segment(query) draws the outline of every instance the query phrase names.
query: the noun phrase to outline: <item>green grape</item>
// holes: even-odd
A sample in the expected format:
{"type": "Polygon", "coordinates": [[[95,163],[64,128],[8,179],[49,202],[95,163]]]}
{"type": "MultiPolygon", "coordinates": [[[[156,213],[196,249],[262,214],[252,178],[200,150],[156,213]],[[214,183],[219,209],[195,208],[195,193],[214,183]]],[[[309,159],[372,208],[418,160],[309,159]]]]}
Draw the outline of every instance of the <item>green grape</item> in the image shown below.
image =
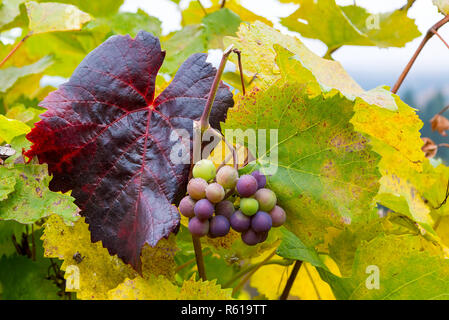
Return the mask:
{"type": "Polygon", "coordinates": [[[245,215],[250,216],[256,214],[259,209],[259,204],[257,200],[252,198],[242,198],[240,201],[240,209],[245,215]]]}
{"type": "Polygon", "coordinates": [[[276,204],[277,200],[275,193],[271,190],[265,188],[261,188],[263,189],[259,189],[255,194],[254,197],[259,203],[259,209],[262,211],[269,212],[273,209],[276,204]]]}
{"type": "Polygon", "coordinates": [[[203,160],[198,161],[193,168],[193,177],[197,178],[201,178],[207,181],[211,180],[211,179],[215,178],[216,174],[216,169],[214,164],[211,160],[205,159],[201,159],[203,160]]]}

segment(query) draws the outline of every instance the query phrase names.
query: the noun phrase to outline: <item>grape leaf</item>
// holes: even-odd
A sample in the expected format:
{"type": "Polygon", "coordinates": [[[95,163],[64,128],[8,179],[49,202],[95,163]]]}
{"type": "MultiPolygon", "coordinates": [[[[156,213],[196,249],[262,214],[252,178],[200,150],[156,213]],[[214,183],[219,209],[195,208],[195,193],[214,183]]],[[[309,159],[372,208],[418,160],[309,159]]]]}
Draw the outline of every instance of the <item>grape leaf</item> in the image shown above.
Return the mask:
{"type": "Polygon", "coordinates": [[[6,199],[7,199],[8,195],[14,191],[14,189],[16,182],[16,178],[15,173],[8,170],[3,170],[3,168],[0,168],[0,178],[1,176],[0,185],[0,202],[6,199]]]}
{"type": "Polygon", "coordinates": [[[29,30],[34,34],[58,31],[80,30],[83,24],[91,20],[90,15],[80,10],[76,7],[72,5],[53,3],[39,3],[32,1],[30,1],[25,3],[26,8],[29,20],[29,30]]]}
{"type": "MultiPolygon", "coordinates": [[[[248,142],[248,148],[256,158],[255,162],[247,166],[247,173],[259,167],[264,172],[270,172],[266,169],[274,170],[268,178],[268,187],[276,193],[279,203],[285,210],[287,214],[286,228],[292,232],[307,246],[313,246],[323,241],[329,227],[341,229],[346,225],[360,223],[378,217],[373,208],[373,197],[377,194],[379,173],[377,169],[379,158],[371,149],[366,140],[361,134],[357,133],[349,122],[353,115],[353,103],[335,91],[310,98],[308,87],[294,82],[278,82],[264,90],[255,89],[248,95],[239,97],[235,106],[229,113],[224,129],[234,129],[245,128],[257,130],[264,129],[277,131],[277,142],[268,138],[264,141],[268,152],[256,153],[257,147],[253,142],[248,142]]],[[[243,140],[244,132],[233,131],[236,136],[243,140]]],[[[226,137],[228,141],[232,141],[231,137],[226,137]]]]}
{"type": "Polygon", "coordinates": [[[145,30],[151,33],[155,36],[160,36],[162,32],[161,27],[161,22],[158,18],[148,15],[144,10],[138,9],[137,13],[125,12],[121,12],[108,19],[104,19],[104,22],[110,25],[112,30],[116,34],[120,34],[124,35],[128,34],[134,38],[140,30],[145,30]]]}
{"type": "Polygon", "coordinates": [[[12,220],[7,221],[0,221],[0,258],[4,255],[9,256],[17,252],[17,251],[12,240],[12,236],[14,235],[16,239],[21,239],[22,233],[26,231],[25,225],[12,220]]]}
{"type": "Polygon", "coordinates": [[[398,300],[416,299],[421,300],[448,299],[449,285],[449,260],[428,251],[426,247],[433,246],[419,236],[411,235],[389,235],[381,234],[371,241],[362,243],[358,249],[354,260],[352,277],[340,278],[321,269],[320,274],[332,287],[337,299],[386,300],[398,300]],[[370,274],[366,271],[368,266],[377,266],[379,273],[379,289],[371,290],[365,285],[370,274]]]}
{"type": "MultiPolygon", "coordinates": [[[[71,290],[76,292],[79,299],[106,299],[108,291],[116,287],[127,278],[134,279],[143,279],[130,266],[124,263],[116,256],[111,256],[100,242],[92,243],[91,236],[84,218],[77,220],[72,226],[68,225],[57,215],[51,215],[45,224],[44,234],[42,238],[44,242],[45,256],[64,260],[60,269],[65,270],[71,265],[75,265],[79,268],[80,282],[79,290],[71,290]],[[78,252],[84,259],[77,264],[73,257],[78,252]]],[[[152,248],[146,245],[142,250],[142,270],[144,282],[153,276],[162,276],[169,281],[173,280],[175,272],[175,266],[174,257],[177,250],[175,239],[171,237],[161,240],[156,247],[152,248]]]]}
{"type": "Polygon", "coordinates": [[[224,8],[207,15],[201,20],[205,27],[205,35],[208,42],[209,48],[223,48],[222,40],[224,36],[229,36],[234,34],[238,30],[239,26],[242,21],[237,15],[227,8],[224,8]]]}
{"type": "Polygon", "coordinates": [[[26,76],[39,73],[43,71],[49,67],[53,62],[52,56],[46,56],[36,62],[22,67],[14,67],[14,66],[3,69],[0,70],[0,93],[4,93],[15,84],[18,79],[26,76]]]}
{"type": "Polygon", "coordinates": [[[119,10],[120,6],[124,3],[124,0],[108,0],[96,1],[74,0],[57,0],[51,2],[57,2],[68,3],[72,4],[76,6],[82,10],[96,17],[105,17],[110,16],[116,14],[119,10]]]}
{"type": "MultiPolygon", "coordinates": [[[[137,270],[141,270],[140,252],[145,243],[155,246],[160,239],[175,231],[179,223],[179,214],[175,205],[185,194],[190,164],[174,164],[170,158],[171,148],[179,141],[171,141],[171,133],[177,129],[184,129],[192,136],[194,120],[198,120],[203,110],[216,71],[206,60],[206,54],[193,54],[180,68],[171,83],[157,98],[153,99],[156,75],[164,59],[164,53],[160,49],[159,40],[146,32],[142,31],[133,39],[128,36],[114,36],[89,54],[78,67],[68,82],[47,97],[40,105],[48,110],[41,116],[42,120],[26,137],[35,144],[27,153],[28,157],[38,156],[39,161],[48,163],[50,171],[54,176],[49,189],[64,192],[72,189],[77,204],[90,227],[93,242],[101,240],[111,254],[116,254],[137,270]]],[[[232,95],[227,86],[220,84],[210,118],[212,127],[219,128],[219,123],[225,119],[227,109],[233,105],[232,95]]]]}
{"type": "Polygon", "coordinates": [[[10,143],[14,137],[22,135],[27,133],[31,130],[29,126],[20,121],[12,119],[10,119],[2,115],[0,115],[0,141],[4,140],[8,143],[10,143]]]}
{"type": "Polygon", "coordinates": [[[14,21],[15,18],[20,15],[20,11],[19,6],[22,3],[26,1],[24,0],[3,0],[0,6],[0,30],[5,26],[14,21]]]}
{"type": "Polygon", "coordinates": [[[448,15],[449,13],[449,1],[447,0],[432,0],[433,3],[436,7],[437,5],[438,10],[445,15],[448,15]]]}

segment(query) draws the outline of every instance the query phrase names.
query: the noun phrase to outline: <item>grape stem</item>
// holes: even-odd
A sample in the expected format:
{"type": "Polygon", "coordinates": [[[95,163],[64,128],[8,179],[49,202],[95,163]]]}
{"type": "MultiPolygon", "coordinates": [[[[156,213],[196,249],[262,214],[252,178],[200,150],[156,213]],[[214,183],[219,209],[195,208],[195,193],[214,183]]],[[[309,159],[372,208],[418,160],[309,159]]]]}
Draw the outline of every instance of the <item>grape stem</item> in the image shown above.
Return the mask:
{"type": "Polygon", "coordinates": [[[285,287],[279,299],[280,300],[287,300],[288,297],[291,289],[298,273],[300,268],[302,264],[302,261],[298,260],[296,260],[292,271],[288,279],[285,287]]]}
{"type": "Polygon", "coordinates": [[[192,240],[194,248],[196,261],[198,272],[200,277],[202,281],[206,281],[207,279],[205,269],[204,261],[202,251],[200,238],[196,236],[192,235],[192,240]]]}
{"type": "Polygon", "coordinates": [[[203,132],[210,127],[209,120],[210,114],[212,107],[221,79],[227,60],[229,56],[233,51],[233,45],[230,45],[224,52],[219,66],[215,75],[215,77],[209,93],[203,113],[200,119],[201,132],[203,132]]]}
{"type": "Polygon", "coordinates": [[[438,114],[438,115],[442,115],[443,113],[449,109],[449,105],[446,106],[439,111],[438,114]]]}
{"type": "Polygon", "coordinates": [[[237,49],[233,49],[233,51],[236,55],[237,53],[238,60],[238,64],[240,76],[241,83],[242,89],[242,94],[244,95],[246,94],[245,89],[245,85],[244,81],[243,70],[241,58],[241,51],[237,49]]]}
{"type": "MultiPolygon", "coordinates": [[[[404,69],[402,73],[393,87],[391,91],[392,93],[396,94],[404,80],[417,58],[428,41],[436,34],[442,39],[439,35],[437,31],[449,21],[449,15],[446,15],[443,19],[439,21],[428,30],[425,36],[419,46],[410,60],[404,69]]],[[[448,44],[443,40],[444,44],[449,48],[448,44]]]]}
{"type": "Polygon", "coordinates": [[[8,54],[0,63],[0,67],[2,67],[6,62],[20,47],[27,39],[27,38],[31,36],[31,33],[29,33],[19,41],[8,54]]]}
{"type": "Polygon", "coordinates": [[[197,2],[201,8],[205,16],[208,14],[206,10],[202,4],[200,0],[197,0],[197,2]]]}

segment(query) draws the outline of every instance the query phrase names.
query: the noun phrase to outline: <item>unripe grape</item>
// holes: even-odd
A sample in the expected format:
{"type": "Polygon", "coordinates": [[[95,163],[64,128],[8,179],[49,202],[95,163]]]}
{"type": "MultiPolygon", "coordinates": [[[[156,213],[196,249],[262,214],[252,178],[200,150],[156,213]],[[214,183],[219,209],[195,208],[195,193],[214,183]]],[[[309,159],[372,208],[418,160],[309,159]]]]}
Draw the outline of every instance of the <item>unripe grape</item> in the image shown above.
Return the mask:
{"type": "Polygon", "coordinates": [[[251,224],[251,219],[247,216],[243,214],[240,210],[238,210],[231,216],[230,221],[231,227],[235,230],[239,232],[243,232],[249,229],[251,224]]]}
{"type": "Polygon", "coordinates": [[[277,227],[281,226],[285,223],[286,219],[286,214],[284,210],[280,207],[276,205],[270,212],[270,213],[272,220],[272,225],[273,227],[277,227]]]}
{"type": "Polygon", "coordinates": [[[257,171],[253,171],[251,174],[257,181],[258,185],[258,189],[264,188],[266,184],[266,176],[261,173],[259,172],[261,171],[255,170],[257,171]]]}
{"type": "Polygon", "coordinates": [[[256,214],[259,209],[259,204],[257,200],[252,198],[241,198],[240,203],[240,209],[245,215],[250,216],[256,214]]]}
{"type": "Polygon", "coordinates": [[[201,220],[206,220],[212,217],[214,212],[214,206],[209,200],[205,199],[200,199],[202,200],[197,201],[194,207],[194,212],[197,218],[201,220]]]}
{"type": "Polygon", "coordinates": [[[216,177],[216,181],[226,189],[233,189],[236,185],[238,177],[238,172],[234,167],[228,166],[224,166],[218,170],[216,177]]]}
{"type": "Polygon", "coordinates": [[[195,200],[199,200],[205,198],[206,194],[205,191],[208,184],[204,179],[200,178],[195,178],[190,180],[187,187],[187,191],[191,198],[195,200]]]}
{"type": "Polygon", "coordinates": [[[230,224],[227,218],[219,215],[220,216],[215,216],[210,220],[209,229],[209,233],[210,233],[212,237],[220,237],[224,236],[229,233],[230,228],[230,224]]]}
{"type": "Polygon", "coordinates": [[[257,190],[257,181],[253,176],[249,175],[242,175],[238,180],[236,186],[237,192],[243,197],[249,197],[253,195],[257,190]]]}
{"type": "Polygon", "coordinates": [[[234,206],[232,202],[228,200],[226,200],[219,202],[215,207],[215,214],[224,216],[228,219],[230,219],[235,210],[234,206]]]}
{"type": "Polygon", "coordinates": [[[211,179],[215,178],[216,174],[216,169],[214,164],[211,160],[207,159],[202,159],[195,164],[192,171],[193,177],[197,178],[201,178],[207,181],[211,180],[211,179]]]}
{"type": "Polygon", "coordinates": [[[262,211],[268,212],[272,210],[276,204],[277,198],[274,192],[271,190],[265,188],[261,188],[263,189],[259,189],[255,194],[254,197],[259,203],[259,209],[262,211]]]}
{"type": "Polygon", "coordinates": [[[195,202],[190,196],[186,196],[180,201],[179,208],[179,209],[182,215],[189,218],[193,217],[195,215],[194,210],[195,202]]]}
{"type": "Polygon", "coordinates": [[[224,199],[225,194],[225,191],[221,185],[217,183],[210,183],[206,188],[206,195],[207,199],[213,203],[217,203],[224,199]]]}
{"type": "Polygon", "coordinates": [[[257,233],[251,229],[249,229],[241,234],[242,241],[246,244],[250,246],[251,246],[255,245],[259,243],[261,238],[260,234],[257,233]]]}
{"type": "Polygon", "coordinates": [[[209,231],[209,221],[207,220],[202,221],[196,217],[194,217],[189,221],[188,228],[191,234],[200,237],[205,236],[209,231]]]}
{"type": "Polygon", "coordinates": [[[259,211],[252,217],[251,222],[251,229],[258,233],[268,231],[272,226],[272,221],[271,216],[267,213],[263,211],[259,211]]]}

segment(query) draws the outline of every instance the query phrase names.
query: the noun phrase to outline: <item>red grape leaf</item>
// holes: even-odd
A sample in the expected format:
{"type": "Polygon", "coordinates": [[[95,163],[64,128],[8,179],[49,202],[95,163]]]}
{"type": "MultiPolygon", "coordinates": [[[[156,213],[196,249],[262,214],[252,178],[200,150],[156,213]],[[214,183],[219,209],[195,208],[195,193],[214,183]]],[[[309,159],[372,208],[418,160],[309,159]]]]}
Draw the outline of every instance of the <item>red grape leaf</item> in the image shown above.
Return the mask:
{"type": "MultiPolygon", "coordinates": [[[[170,141],[170,135],[173,129],[184,129],[193,134],[193,120],[198,120],[204,108],[216,71],[206,60],[206,54],[194,54],[182,64],[170,85],[154,100],[156,75],[165,57],[165,52],[161,51],[159,39],[141,30],[134,40],[128,36],[114,36],[87,55],[74,72],[70,80],[48,95],[40,105],[47,110],[27,137],[34,145],[25,155],[29,157],[37,156],[40,163],[47,163],[53,176],[50,186],[51,191],[70,191],[90,227],[93,242],[101,240],[111,254],[116,254],[139,271],[141,267],[140,255],[142,246],[147,243],[154,247],[160,239],[175,231],[179,223],[179,214],[175,206],[185,194],[190,164],[175,164],[170,161],[170,150],[177,141],[170,141]]],[[[220,84],[211,114],[211,125],[219,130],[220,122],[225,120],[227,109],[233,106],[232,94],[226,85],[220,84]]]]}

